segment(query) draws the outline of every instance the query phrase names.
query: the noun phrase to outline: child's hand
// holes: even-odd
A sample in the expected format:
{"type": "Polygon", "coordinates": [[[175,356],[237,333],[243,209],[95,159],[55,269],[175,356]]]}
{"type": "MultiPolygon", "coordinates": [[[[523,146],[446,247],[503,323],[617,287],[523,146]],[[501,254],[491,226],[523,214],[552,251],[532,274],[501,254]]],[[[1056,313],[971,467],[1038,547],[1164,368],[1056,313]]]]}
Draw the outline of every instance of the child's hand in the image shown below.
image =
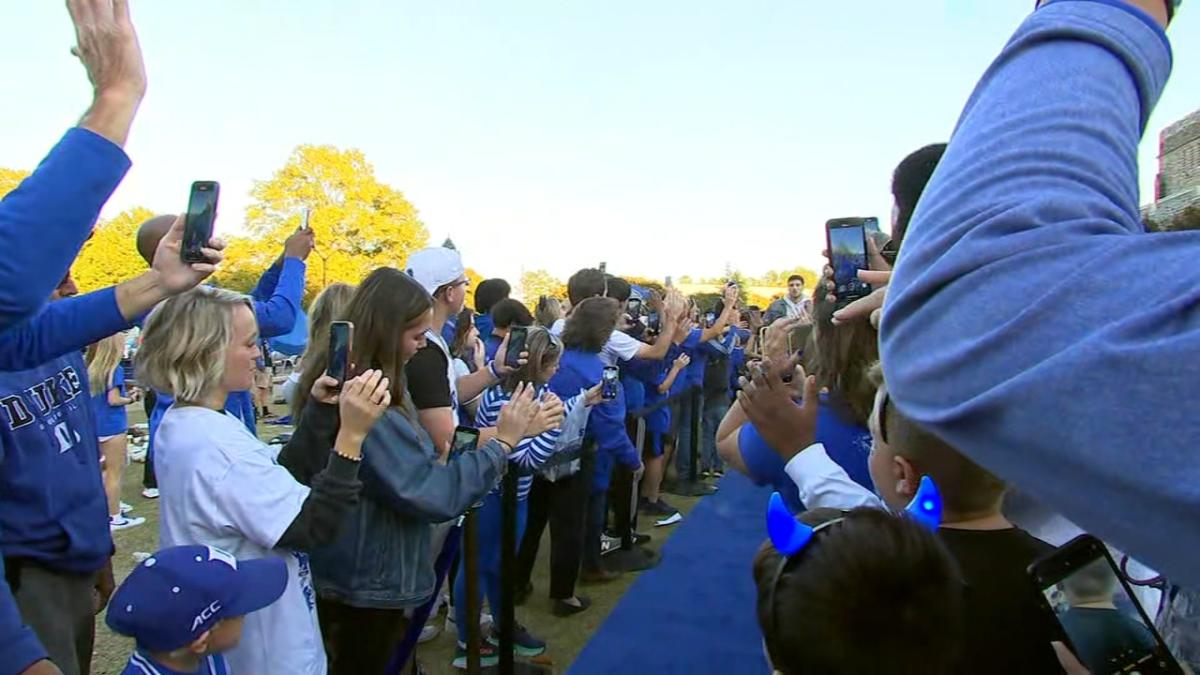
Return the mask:
{"type": "Polygon", "coordinates": [[[534,399],[534,387],[519,383],[514,391],[509,401],[501,408],[496,428],[496,439],[505,444],[510,448],[515,448],[518,443],[528,435],[527,431],[532,424],[540,409],[540,403],[534,399]]]}
{"type": "Polygon", "coordinates": [[[597,384],[586,392],[585,397],[585,405],[592,407],[598,405],[603,402],[603,388],[601,384],[597,384]]]}
{"type": "Polygon", "coordinates": [[[743,410],[763,438],[780,456],[786,462],[807,447],[814,443],[819,399],[815,377],[806,376],[802,368],[795,366],[796,382],[803,382],[803,405],[797,405],[792,399],[794,391],[773,369],[769,361],[765,361],[761,367],[752,369],[750,379],[743,378],[741,382],[743,389],[737,396],[743,410]]]}

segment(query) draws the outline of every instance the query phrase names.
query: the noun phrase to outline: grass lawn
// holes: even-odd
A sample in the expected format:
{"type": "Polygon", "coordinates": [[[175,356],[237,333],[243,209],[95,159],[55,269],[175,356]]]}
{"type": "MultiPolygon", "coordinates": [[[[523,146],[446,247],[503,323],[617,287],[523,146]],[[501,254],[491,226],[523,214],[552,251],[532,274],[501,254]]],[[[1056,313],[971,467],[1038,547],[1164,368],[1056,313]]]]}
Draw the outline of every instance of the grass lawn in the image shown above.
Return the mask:
{"type": "MultiPolygon", "coordinates": [[[[517,618],[534,633],[550,643],[547,655],[558,672],[565,671],[634,580],[637,574],[628,574],[613,582],[597,586],[580,586],[579,592],[590,597],[594,604],[588,611],[565,619],[553,617],[547,597],[549,543],[544,540],[533,578],[535,592],[523,607],[517,607],[517,618]]],[[[118,585],[135,565],[134,552],[154,552],[158,547],[158,510],[156,501],[141,496],[143,464],[131,463],[125,470],[122,490],[124,501],[134,506],[131,517],[146,517],[146,524],[114,533],[116,552],[113,560],[118,585]]],[[[101,617],[97,617],[96,640],[92,671],[95,675],[116,675],[122,670],[133,647],[132,641],[111,632],[101,617]]],[[[417,653],[429,673],[458,673],[450,666],[455,638],[444,633],[420,648],[417,653]]],[[[644,517],[640,528],[654,536],[649,546],[658,551],[675,526],[652,528],[644,517]]],[[[260,425],[259,436],[265,440],[289,431],[289,427],[260,425]]],[[[670,501],[685,513],[689,512],[697,500],[673,496],[670,501]]],[[[140,403],[129,408],[130,425],[146,421],[140,403]]],[[[443,625],[444,613],[430,620],[443,625]]]]}

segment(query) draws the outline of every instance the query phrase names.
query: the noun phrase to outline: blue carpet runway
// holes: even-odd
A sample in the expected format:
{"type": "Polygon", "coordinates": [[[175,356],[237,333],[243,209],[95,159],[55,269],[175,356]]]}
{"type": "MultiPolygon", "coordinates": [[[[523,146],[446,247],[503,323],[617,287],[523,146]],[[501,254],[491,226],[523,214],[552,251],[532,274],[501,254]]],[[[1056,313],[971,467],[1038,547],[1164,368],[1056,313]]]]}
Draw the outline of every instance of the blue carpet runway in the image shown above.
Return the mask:
{"type": "Polygon", "coordinates": [[[640,673],[728,673],[757,675],[768,673],[755,616],[755,590],[751,570],[752,557],[766,537],[765,510],[770,491],[754,486],[747,478],[731,472],[720,483],[719,493],[702,499],[664,545],[662,564],[642,574],[622,598],[567,672],[573,675],[588,675],[640,673]]]}

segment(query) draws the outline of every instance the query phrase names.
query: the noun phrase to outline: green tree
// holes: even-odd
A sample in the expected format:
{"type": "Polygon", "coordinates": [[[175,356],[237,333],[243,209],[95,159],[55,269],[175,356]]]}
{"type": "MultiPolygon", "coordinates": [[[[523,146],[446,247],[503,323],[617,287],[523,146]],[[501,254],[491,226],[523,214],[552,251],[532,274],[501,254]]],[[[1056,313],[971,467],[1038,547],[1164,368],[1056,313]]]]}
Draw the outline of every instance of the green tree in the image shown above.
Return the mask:
{"type": "Polygon", "coordinates": [[[567,290],[565,283],[554,277],[548,271],[540,270],[529,270],[522,272],[519,283],[519,287],[525,304],[531,308],[535,307],[539,296],[546,295],[559,298],[565,298],[567,290]]]}
{"type": "MultiPolygon", "coordinates": [[[[251,250],[235,256],[229,276],[238,277],[238,264],[256,266],[260,271],[278,255],[287,236],[299,226],[302,208],[310,208],[310,225],[317,235],[317,250],[310,256],[305,297],[310,297],[327,284],[337,281],[356,284],[372,270],[381,266],[403,267],[411,253],[427,246],[428,234],[415,209],[400,191],[378,180],[372,166],[361,151],[327,146],[302,145],[297,147],[285,165],[269,180],[256,182],[251,194],[255,201],[247,210],[247,228],[254,241],[251,250]]],[[[249,243],[239,239],[238,244],[243,246],[249,243]]]]}

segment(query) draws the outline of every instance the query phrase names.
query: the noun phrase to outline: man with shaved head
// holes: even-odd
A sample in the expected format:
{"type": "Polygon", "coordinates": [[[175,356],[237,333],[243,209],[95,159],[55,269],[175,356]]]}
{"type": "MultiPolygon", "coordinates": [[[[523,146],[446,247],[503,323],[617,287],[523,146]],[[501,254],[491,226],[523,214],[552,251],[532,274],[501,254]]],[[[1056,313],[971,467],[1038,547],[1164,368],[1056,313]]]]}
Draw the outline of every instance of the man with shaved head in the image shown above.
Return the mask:
{"type": "MultiPolygon", "coordinates": [[[[251,294],[261,337],[265,339],[286,334],[292,330],[299,315],[305,283],[305,261],[315,246],[315,237],[311,229],[299,229],[285,241],[283,253],[262,276],[251,294]]],[[[149,420],[149,438],[143,478],[143,495],[150,499],[158,496],[157,485],[153,467],[154,439],[158,424],[173,401],[172,397],[161,392],[150,391],[146,396],[154,398],[153,407],[149,420]]],[[[139,228],[137,235],[137,247],[140,255],[149,263],[161,239],[174,221],[174,216],[156,216],[144,222],[139,228]]],[[[231,392],[226,401],[225,410],[242,421],[249,431],[256,435],[256,415],[252,392],[231,392]]]]}

